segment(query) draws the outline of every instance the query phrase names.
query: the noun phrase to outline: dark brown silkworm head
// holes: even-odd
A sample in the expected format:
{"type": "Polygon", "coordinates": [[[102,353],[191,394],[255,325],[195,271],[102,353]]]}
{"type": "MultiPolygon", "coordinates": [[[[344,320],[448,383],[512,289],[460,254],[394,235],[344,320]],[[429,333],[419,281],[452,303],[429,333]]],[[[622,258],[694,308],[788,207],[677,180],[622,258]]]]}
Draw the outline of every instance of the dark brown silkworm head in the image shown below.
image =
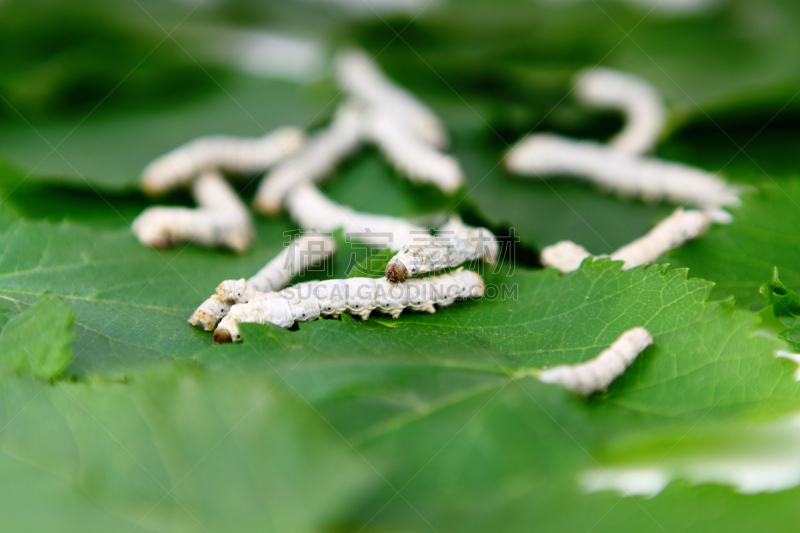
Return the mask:
{"type": "Polygon", "coordinates": [[[215,342],[220,344],[227,343],[232,343],[232,337],[230,333],[227,329],[223,329],[217,328],[214,333],[213,338],[215,342]]]}
{"type": "Polygon", "coordinates": [[[407,274],[407,269],[402,263],[398,262],[394,262],[387,265],[385,272],[386,278],[393,282],[398,283],[405,281],[407,274]]]}

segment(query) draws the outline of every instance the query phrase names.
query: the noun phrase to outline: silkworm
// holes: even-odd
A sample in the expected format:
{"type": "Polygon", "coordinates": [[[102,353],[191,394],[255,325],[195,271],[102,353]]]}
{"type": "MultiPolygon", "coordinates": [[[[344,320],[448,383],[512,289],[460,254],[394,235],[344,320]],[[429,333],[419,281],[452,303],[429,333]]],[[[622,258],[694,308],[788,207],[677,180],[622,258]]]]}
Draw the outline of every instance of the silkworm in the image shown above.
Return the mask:
{"type": "MultiPolygon", "coordinates": [[[[642,265],[655,262],[658,258],[668,251],[683,245],[686,241],[699,237],[705,233],[710,225],[710,221],[706,213],[691,210],[685,211],[679,208],[671,215],[658,224],[644,236],[617,250],[610,255],[611,259],[624,262],[623,271],[642,265]]],[[[541,253],[542,265],[556,268],[564,273],[573,271],[579,268],[583,260],[591,255],[586,249],[570,241],[561,241],[555,245],[547,247],[541,253]]]]}
{"type": "Polygon", "coordinates": [[[703,235],[707,230],[710,224],[709,216],[699,211],[677,209],[674,213],[658,224],[644,236],[621,248],[611,254],[611,258],[625,263],[623,269],[629,269],[639,265],[651,263],[669,250],[679,247],[687,241],[703,235]]]}
{"type": "Polygon", "coordinates": [[[618,70],[596,67],[581,72],[577,75],[574,86],[577,97],[585,104],[596,108],[618,110],[624,115],[625,123],[623,130],[608,141],[608,147],[617,151],[634,154],[644,154],[653,150],[665,126],[666,112],[664,104],[657,90],[646,81],[638,77],[618,70]]]}
{"type": "Polygon", "coordinates": [[[575,140],[548,134],[526,136],[508,152],[505,158],[506,167],[514,173],[536,176],[559,175],[583,178],[624,195],[639,196],[647,200],[664,200],[684,205],[693,205],[707,212],[712,221],[722,223],[732,222],[732,216],[721,208],[725,206],[738,206],[741,202],[738,196],[739,190],[731,186],[718,176],[689,166],[612,150],[595,142],[575,140]]]}
{"type": "Polygon", "coordinates": [[[401,218],[382,215],[361,213],[330,200],[314,185],[305,181],[297,185],[287,194],[285,202],[289,214],[303,230],[314,230],[324,232],[330,232],[342,228],[345,234],[369,245],[382,247],[397,251],[413,236],[428,230],[412,224],[401,218]]]}
{"type": "Polygon", "coordinates": [[[463,173],[456,159],[439,151],[448,143],[442,122],[423,104],[405,90],[391,82],[377,69],[362,51],[345,51],[336,58],[339,83],[351,98],[339,108],[331,124],[315,133],[297,154],[275,167],[262,181],[257,192],[254,204],[256,210],[271,215],[279,213],[289,191],[297,184],[304,181],[319,182],[331,173],[338,163],[357,149],[366,141],[376,144],[397,171],[408,176],[413,183],[431,183],[449,195],[464,184],[463,173]]]}
{"type": "Polygon", "coordinates": [[[398,172],[407,176],[412,182],[431,184],[439,188],[446,194],[452,194],[464,184],[464,175],[457,160],[453,157],[443,153],[416,137],[410,128],[392,112],[390,113],[378,109],[365,113],[363,127],[366,138],[377,146],[398,172]]]}
{"type": "Polygon", "coordinates": [[[207,246],[224,246],[239,252],[245,250],[252,241],[254,234],[252,219],[248,210],[228,183],[216,172],[206,171],[192,185],[192,193],[199,207],[193,208],[155,206],[148,208],[133,221],[132,228],[134,233],[143,244],[154,247],[165,247],[180,242],[188,241],[207,246]]]}
{"type": "Polygon", "coordinates": [[[543,266],[557,269],[564,273],[575,271],[580,267],[584,259],[591,256],[591,253],[583,247],[569,240],[565,240],[546,247],[541,251],[540,260],[543,266]]]}
{"type": "Polygon", "coordinates": [[[292,127],[285,127],[273,131],[262,137],[253,139],[224,136],[202,137],[185,144],[158,158],[147,166],[140,177],[140,184],[145,193],[152,196],[162,195],[174,189],[187,186],[204,170],[217,170],[224,173],[245,174],[262,172],[276,162],[298,150],[304,141],[302,131],[292,127]]]}
{"type": "Polygon", "coordinates": [[[264,178],[259,185],[254,202],[255,209],[265,214],[274,215],[280,212],[282,204],[287,193],[293,186],[302,181],[318,182],[327,177],[340,162],[358,149],[362,141],[361,108],[352,101],[341,106],[337,111],[330,125],[314,133],[300,150],[290,157],[277,164],[264,178]]]}
{"type": "Polygon", "coordinates": [[[200,322],[206,331],[211,331],[227,313],[233,304],[246,303],[264,293],[275,293],[290,281],[294,277],[307,270],[310,266],[319,264],[334,253],[336,248],[335,240],[330,236],[312,232],[301,235],[293,241],[279,254],[249,279],[227,280],[221,282],[217,288],[217,292],[205,301],[197,308],[189,319],[189,323],[195,326],[200,322]]]}
{"type": "Polygon", "coordinates": [[[636,327],[625,332],[607,349],[591,360],[573,365],[559,365],[539,372],[538,379],[544,383],[560,385],[571,392],[587,396],[596,392],[605,391],[610,384],[622,374],[645,349],[653,343],[653,339],[650,333],[643,327],[636,327]]]}
{"type": "Polygon", "coordinates": [[[394,119],[407,125],[421,141],[440,150],[446,148],[448,144],[447,132],[441,120],[424,104],[409,92],[388,79],[364,52],[350,49],[339,53],[336,58],[337,76],[340,86],[353,97],[371,107],[393,112],[394,119]]]}
{"type": "Polygon", "coordinates": [[[294,323],[315,320],[321,316],[336,317],[345,312],[366,320],[374,310],[398,318],[404,309],[435,313],[434,305],[447,306],[459,299],[482,297],[484,290],[484,282],[476,272],[461,270],[439,276],[410,280],[400,284],[393,283],[386,279],[356,278],[305,283],[282,291],[279,298],[258,298],[247,303],[234,305],[218,325],[214,333],[214,340],[219,343],[242,340],[238,325],[242,323],[274,324],[286,328],[291,327],[294,323]]]}
{"type": "Polygon", "coordinates": [[[425,233],[413,236],[389,262],[384,273],[388,279],[395,282],[403,282],[407,276],[415,276],[461,265],[466,262],[482,259],[489,263],[495,263],[499,250],[499,244],[493,233],[486,228],[474,228],[464,224],[458,216],[453,216],[445,225],[441,227],[435,236],[425,233]]]}

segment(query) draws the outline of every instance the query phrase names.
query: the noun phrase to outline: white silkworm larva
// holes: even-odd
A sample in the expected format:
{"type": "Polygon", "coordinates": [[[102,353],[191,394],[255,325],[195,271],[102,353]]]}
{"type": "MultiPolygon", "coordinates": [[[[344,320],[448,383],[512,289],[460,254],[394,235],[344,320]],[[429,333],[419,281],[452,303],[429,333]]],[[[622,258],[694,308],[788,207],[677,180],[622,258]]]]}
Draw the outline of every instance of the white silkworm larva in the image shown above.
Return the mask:
{"type": "Polygon", "coordinates": [[[416,234],[427,231],[426,229],[412,224],[403,219],[389,216],[361,213],[330,200],[313,184],[306,182],[297,185],[287,194],[285,202],[290,215],[302,229],[329,232],[342,228],[346,235],[369,245],[382,247],[397,251],[416,234]]]}
{"type": "Polygon", "coordinates": [[[580,141],[548,134],[526,136],[508,152],[504,161],[510,171],[518,174],[538,176],[559,175],[583,178],[624,195],[636,195],[648,200],[665,200],[680,204],[695,206],[707,212],[713,222],[730,223],[733,217],[721,207],[740,205],[738,190],[716,175],[688,166],[611,150],[601,144],[588,141],[580,141]]]}
{"type": "Polygon", "coordinates": [[[346,50],[338,54],[336,61],[339,84],[347,93],[371,107],[393,112],[396,120],[401,121],[407,125],[422,142],[439,149],[444,149],[448,144],[447,132],[442,122],[429,108],[410,93],[388,79],[364,52],[357,50],[346,50]]]}
{"type": "Polygon", "coordinates": [[[141,186],[145,193],[152,196],[162,195],[174,189],[187,186],[204,170],[216,170],[227,173],[242,174],[263,172],[276,162],[297,151],[303,143],[303,133],[294,127],[285,127],[273,131],[262,137],[253,139],[222,136],[202,137],[183,145],[156,159],[145,168],[140,179],[141,186]]]}
{"type": "Polygon", "coordinates": [[[294,240],[279,254],[249,279],[227,280],[221,282],[217,288],[217,292],[201,304],[188,320],[194,327],[200,322],[206,331],[211,331],[226,314],[233,304],[248,302],[260,293],[275,293],[293,278],[313,265],[317,265],[335,253],[336,247],[335,240],[330,236],[317,233],[306,233],[294,240]]]}
{"type": "Polygon", "coordinates": [[[619,110],[625,116],[625,124],[622,131],[608,141],[609,147],[617,151],[635,154],[644,154],[653,150],[664,128],[666,120],[666,112],[664,104],[657,90],[645,80],[630,74],[609,68],[593,68],[582,71],[576,76],[575,91],[579,99],[587,105],[598,108],[619,110]]]}
{"type": "Polygon", "coordinates": [[[499,252],[499,244],[493,233],[485,228],[475,228],[465,225],[458,216],[452,216],[449,222],[440,228],[435,236],[425,233],[412,237],[388,263],[385,273],[388,279],[395,282],[403,282],[407,276],[415,276],[461,265],[466,262],[481,259],[489,263],[495,263],[499,252]]]}
{"type": "Polygon", "coordinates": [[[625,262],[623,269],[629,269],[644,264],[651,263],[668,251],[682,245],[687,241],[701,236],[708,230],[710,223],[709,217],[704,212],[679,209],[658,224],[644,236],[621,248],[611,254],[611,259],[625,262]]]}
{"type": "Polygon", "coordinates": [[[361,116],[362,112],[359,106],[349,102],[341,106],[337,111],[331,124],[313,134],[299,151],[275,166],[264,178],[259,185],[254,202],[254,207],[262,213],[273,215],[279,213],[286,194],[293,186],[302,181],[318,182],[327,177],[340,162],[361,146],[362,138],[361,116]]]}
{"type": "Polygon", "coordinates": [[[572,272],[579,269],[584,259],[591,256],[591,253],[583,247],[569,240],[565,240],[546,247],[541,251],[540,260],[543,266],[557,269],[564,273],[572,272]]]}
{"type": "Polygon", "coordinates": [[[192,193],[199,207],[195,208],[171,207],[157,206],[148,208],[133,221],[132,228],[141,243],[154,247],[165,247],[176,243],[189,241],[206,246],[223,246],[238,251],[243,251],[248,247],[254,236],[253,223],[248,209],[221,175],[215,172],[206,171],[192,185],[192,193]]]}
{"type": "Polygon", "coordinates": [[[387,113],[377,109],[364,113],[364,133],[367,139],[377,145],[388,161],[395,167],[398,172],[407,176],[413,183],[426,183],[434,185],[447,194],[451,194],[464,184],[464,175],[457,160],[451,156],[440,152],[430,145],[422,141],[393,113],[387,113]]]}
{"type": "MultiPolygon", "coordinates": [[[[623,271],[642,265],[654,262],[666,252],[680,246],[689,240],[699,237],[705,233],[710,225],[710,221],[706,213],[691,210],[685,211],[679,208],[671,215],[658,224],[644,236],[621,248],[610,255],[611,259],[624,262],[623,271]]],[[[541,251],[541,261],[544,266],[556,268],[564,273],[573,271],[579,268],[583,260],[591,255],[586,249],[570,241],[562,241],[541,251]]]]}
{"type": "Polygon", "coordinates": [[[343,311],[366,320],[375,309],[396,318],[407,308],[418,311],[435,312],[435,305],[444,306],[449,305],[458,299],[481,297],[484,291],[484,282],[476,272],[460,270],[439,276],[409,280],[405,283],[395,284],[386,279],[355,278],[306,283],[281,291],[283,297],[267,299],[258,298],[247,303],[234,305],[214,331],[214,341],[221,343],[241,340],[238,324],[245,323],[274,324],[287,328],[298,322],[314,320],[321,316],[338,317],[343,311]]]}
{"type": "Polygon", "coordinates": [[[544,383],[560,385],[571,392],[587,396],[596,392],[605,391],[610,384],[622,374],[645,349],[653,343],[653,339],[650,333],[643,327],[636,327],[625,332],[607,349],[594,358],[583,363],[572,365],[560,365],[538,372],[538,379],[544,383]]]}

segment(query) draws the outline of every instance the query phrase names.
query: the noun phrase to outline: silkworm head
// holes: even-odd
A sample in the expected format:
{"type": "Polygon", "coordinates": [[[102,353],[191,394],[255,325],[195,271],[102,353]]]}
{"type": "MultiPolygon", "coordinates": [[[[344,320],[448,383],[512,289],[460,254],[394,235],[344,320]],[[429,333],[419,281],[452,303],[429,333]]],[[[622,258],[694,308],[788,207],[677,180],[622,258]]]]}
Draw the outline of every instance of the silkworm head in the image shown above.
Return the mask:
{"type": "Polygon", "coordinates": [[[691,210],[693,211],[684,211],[683,215],[686,219],[686,223],[690,229],[696,229],[697,235],[704,235],[710,226],[711,221],[708,215],[700,211],[691,210]]]}
{"type": "Polygon", "coordinates": [[[214,333],[213,338],[214,341],[219,344],[230,343],[233,341],[231,334],[227,329],[217,328],[214,333]]]}
{"type": "Polygon", "coordinates": [[[172,235],[169,228],[164,221],[168,216],[168,209],[163,207],[155,206],[147,209],[134,220],[132,224],[132,228],[134,233],[143,244],[153,247],[169,247],[172,243],[172,235]]]}
{"type": "Polygon", "coordinates": [[[407,274],[407,270],[405,266],[398,261],[393,261],[388,264],[385,271],[386,278],[393,282],[398,283],[405,281],[407,274]]]}
{"type": "Polygon", "coordinates": [[[251,232],[247,230],[237,230],[231,232],[227,241],[226,246],[236,252],[240,253],[246,251],[252,241],[253,236],[251,232]]]}
{"type": "Polygon", "coordinates": [[[639,346],[643,350],[644,348],[653,344],[653,338],[649,331],[643,327],[636,327],[627,331],[621,336],[626,338],[635,345],[639,346]]]}
{"type": "Polygon", "coordinates": [[[217,288],[217,294],[222,301],[238,301],[243,297],[246,286],[246,280],[242,278],[238,280],[224,280],[217,288]]]}

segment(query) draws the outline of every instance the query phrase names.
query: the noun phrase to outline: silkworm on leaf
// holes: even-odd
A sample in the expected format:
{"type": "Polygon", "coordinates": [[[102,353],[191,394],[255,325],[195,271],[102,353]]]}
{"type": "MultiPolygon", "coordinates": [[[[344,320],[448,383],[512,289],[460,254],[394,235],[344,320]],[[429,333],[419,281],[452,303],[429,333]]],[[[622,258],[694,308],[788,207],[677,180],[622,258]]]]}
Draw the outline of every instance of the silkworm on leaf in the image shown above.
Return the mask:
{"type": "Polygon", "coordinates": [[[574,87],[577,97],[586,105],[602,109],[618,110],[623,114],[625,122],[622,131],[608,141],[608,146],[614,150],[634,154],[644,154],[653,150],[664,129],[666,120],[666,112],[664,104],[657,90],[647,81],[628,73],[608,68],[595,67],[581,72],[577,75],[574,87]]]}
{"type": "Polygon", "coordinates": [[[340,228],[350,237],[370,245],[398,251],[413,235],[428,231],[401,218],[382,215],[361,213],[330,200],[313,184],[305,182],[297,185],[287,194],[285,202],[289,214],[302,229],[330,232],[340,228]]]}
{"type": "MultiPolygon", "coordinates": [[[[708,229],[710,221],[706,213],[690,210],[685,211],[679,208],[644,236],[610,254],[611,259],[624,262],[623,271],[645,264],[653,263],[665,253],[682,245],[689,240],[702,236],[708,229]]],[[[540,258],[543,265],[558,269],[563,273],[571,272],[579,268],[583,260],[591,255],[586,249],[570,241],[563,241],[543,249],[540,258]]]]}
{"type": "Polygon", "coordinates": [[[192,193],[199,207],[193,208],[155,206],[148,208],[133,221],[132,228],[138,239],[144,244],[154,247],[165,247],[181,242],[190,242],[207,246],[222,246],[237,251],[244,251],[252,241],[254,234],[252,219],[247,208],[224,178],[216,172],[204,172],[192,185],[192,193]]]}
{"type": "Polygon", "coordinates": [[[418,139],[395,111],[375,108],[367,109],[352,100],[339,108],[331,125],[313,134],[304,147],[296,154],[279,164],[264,177],[257,192],[254,205],[257,210],[273,216],[279,212],[289,190],[302,181],[319,182],[330,174],[338,163],[358,148],[364,140],[375,143],[400,174],[407,175],[412,182],[433,184],[447,194],[451,194],[464,184],[463,173],[456,159],[440,152],[418,139]]]}
{"type": "Polygon", "coordinates": [[[414,183],[434,185],[446,194],[452,194],[464,184],[464,175],[457,160],[451,156],[440,152],[435,148],[419,139],[413,132],[395,113],[377,109],[364,113],[364,134],[367,139],[376,145],[398,172],[405,175],[414,183]]]}
{"type": "Polygon", "coordinates": [[[287,328],[298,322],[314,320],[320,316],[336,317],[345,312],[366,320],[374,310],[398,318],[405,308],[434,313],[435,305],[446,306],[459,299],[482,297],[484,290],[483,279],[476,273],[464,269],[439,276],[409,280],[405,283],[395,284],[385,279],[355,278],[308,283],[296,288],[284,289],[285,297],[253,300],[248,303],[234,305],[218,325],[214,333],[214,340],[221,343],[241,340],[238,324],[244,323],[273,324],[287,328]]]}
{"type": "Polygon", "coordinates": [[[388,279],[395,282],[402,282],[409,276],[415,276],[461,265],[466,262],[482,259],[489,263],[495,263],[499,250],[499,244],[493,233],[485,228],[475,228],[464,224],[458,216],[453,216],[445,225],[441,227],[435,236],[425,233],[413,236],[389,262],[384,273],[388,279]]]}
{"type": "Polygon", "coordinates": [[[396,119],[406,125],[420,141],[438,149],[445,149],[449,143],[446,130],[441,120],[428,107],[409,92],[388,79],[368,56],[362,51],[351,49],[340,52],[336,57],[337,77],[341,88],[354,98],[363,102],[370,107],[393,112],[396,119]]]}
{"type": "Polygon", "coordinates": [[[218,294],[214,294],[203,302],[194,312],[188,321],[191,325],[196,326],[200,323],[206,331],[212,331],[223,317],[224,317],[235,303],[228,301],[223,301],[218,294]]]}
{"type": "Polygon", "coordinates": [[[709,216],[702,212],[690,210],[686,211],[679,208],[674,213],[658,224],[644,236],[623,247],[611,254],[611,259],[625,262],[623,269],[629,269],[639,265],[651,263],[668,251],[682,245],[687,241],[703,235],[707,230],[710,224],[709,216]]]}
{"type": "Polygon", "coordinates": [[[311,135],[300,150],[276,165],[263,179],[259,185],[254,202],[255,209],[270,216],[280,212],[285,196],[291,188],[302,181],[319,182],[328,176],[340,162],[360,147],[362,139],[361,116],[362,111],[358,105],[350,101],[339,108],[330,124],[311,135]]]}
{"type": "Polygon", "coordinates": [[[538,177],[556,175],[582,178],[617,192],[621,195],[636,196],[653,201],[664,200],[678,204],[695,206],[705,211],[714,222],[729,223],[733,218],[722,207],[740,205],[739,189],[730,185],[718,176],[689,166],[612,150],[595,142],[575,140],[548,134],[526,136],[507,152],[505,163],[510,172],[538,177]]]}
{"type": "Polygon", "coordinates": [[[264,171],[278,161],[297,151],[303,143],[303,133],[295,127],[284,127],[271,132],[260,138],[242,138],[227,136],[202,137],[185,144],[158,158],[148,165],[141,175],[140,184],[145,193],[152,196],[162,195],[174,189],[188,186],[201,172],[208,170],[217,170],[224,173],[241,174],[259,173],[264,171]]]}
{"type": "Polygon", "coordinates": [[[319,264],[334,253],[336,248],[335,240],[330,236],[317,233],[305,233],[294,240],[279,254],[249,279],[227,280],[221,282],[217,288],[217,292],[205,301],[197,308],[188,321],[194,326],[201,324],[206,331],[211,331],[227,313],[231,306],[238,303],[246,303],[267,293],[274,294],[296,276],[305,271],[311,266],[319,264]]]}
{"type": "Polygon", "coordinates": [[[597,392],[605,391],[610,384],[622,374],[645,349],[653,343],[653,339],[649,332],[643,327],[636,327],[625,332],[607,349],[591,360],[573,365],[558,365],[538,373],[538,379],[544,383],[557,384],[574,393],[587,396],[597,392]]]}

